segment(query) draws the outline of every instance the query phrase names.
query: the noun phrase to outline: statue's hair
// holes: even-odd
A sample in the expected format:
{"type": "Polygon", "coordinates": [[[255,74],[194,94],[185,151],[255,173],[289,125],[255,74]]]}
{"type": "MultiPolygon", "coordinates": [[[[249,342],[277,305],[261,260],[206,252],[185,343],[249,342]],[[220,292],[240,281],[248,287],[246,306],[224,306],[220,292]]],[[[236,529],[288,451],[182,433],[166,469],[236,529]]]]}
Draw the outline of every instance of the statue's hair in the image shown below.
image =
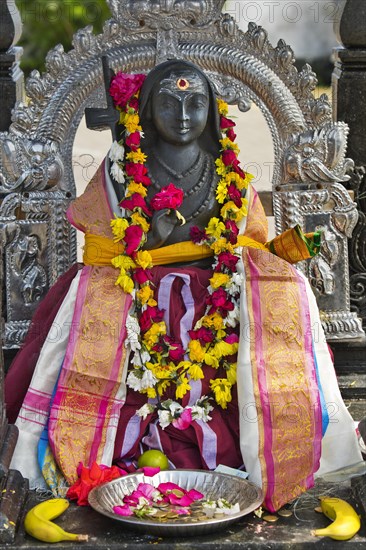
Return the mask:
{"type": "Polygon", "coordinates": [[[176,73],[180,71],[194,71],[207,84],[208,88],[210,104],[206,127],[199,139],[201,147],[215,156],[218,156],[219,148],[219,141],[222,137],[220,129],[220,120],[216,100],[216,96],[211,82],[201,69],[192,63],[184,60],[170,60],[158,65],[148,73],[141,89],[139,101],[139,111],[141,122],[145,135],[154,129],[151,119],[151,107],[150,100],[154,91],[161,81],[167,77],[172,73],[176,73]]]}

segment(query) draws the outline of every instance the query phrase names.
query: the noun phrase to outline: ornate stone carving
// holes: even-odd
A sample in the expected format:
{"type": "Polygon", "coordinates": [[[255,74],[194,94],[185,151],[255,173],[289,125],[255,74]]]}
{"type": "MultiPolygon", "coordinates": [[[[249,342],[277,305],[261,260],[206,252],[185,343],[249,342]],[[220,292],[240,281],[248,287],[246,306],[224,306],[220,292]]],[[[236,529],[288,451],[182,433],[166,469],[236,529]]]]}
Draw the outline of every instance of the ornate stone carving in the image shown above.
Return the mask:
{"type": "Polygon", "coordinates": [[[298,135],[292,137],[292,143],[289,144],[284,154],[284,183],[301,183],[342,182],[347,181],[351,178],[348,173],[353,167],[353,160],[345,158],[345,153],[347,141],[348,127],[343,123],[338,123],[330,124],[329,123],[315,130],[311,129],[298,135]]]}
{"type": "Polygon", "coordinates": [[[49,287],[69,266],[71,262],[75,260],[75,252],[70,246],[70,238],[71,230],[65,216],[65,211],[70,201],[64,192],[31,192],[23,195],[17,194],[8,195],[0,206],[0,222],[1,248],[5,262],[5,328],[4,345],[5,349],[19,347],[25,335],[32,317],[39,302],[45,295],[49,287]],[[20,211],[22,219],[17,219],[20,211]]]}
{"type": "Polygon", "coordinates": [[[173,28],[192,27],[196,26],[201,28],[210,24],[218,18],[225,0],[121,0],[106,0],[109,6],[115,20],[119,22],[122,26],[132,30],[136,30],[146,27],[154,29],[160,28],[167,29],[173,28]]]}
{"type": "MultiPolygon", "coordinates": [[[[24,135],[8,134],[2,133],[0,137],[0,193],[6,193],[18,191],[42,190],[56,186],[61,180],[63,175],[63,163],[58,151],[58,147],[56,143],[49,140],[43,142],[27,139],[24,135]]],[[[23,106],[21,112],[22,113],[26,112],[23,106]]]]}
{"type": "MultiPolygon", "coordinates": [[[[346,318],[349,312],[349,286],[347,257],[345,253],[345,235],[350,233],[355,217],[355,204],[351,201],[337,210],[339,203],[337,182],[347,180],[351,162],[345,158],[347,127],[333,122],[329,101],[324,93],[319,99],[312,96],[317,78],[308,64],[300,71],[295,68],[292,49],[281,39],[275,47],[270,44],[266,30],[251,22],[246,33],[241,31],[232,17],[221,13],[224,0],[109,0],[113,18],[106,22],[101,35],[94,35],[90,26],[78,31],[73,40],[73,50],[66,52],[58,45],[47,54],[45,74],[33,72],[27,84],[29,104],[18,104],[13,113],[13,123],[8,133],[0,134],[0,192],[5,196],[0,213],[2,223],[11,223],[15,216],[13,195],[26,189],[30,196],[19,199],[22,209],[30,208],[25,216],[28,224],[41,214],[30,214],[37,199],[47,211],[46,204],[52,204],[47,223],[53,246],[57,250],[59,263],[55,266],[53,249],[49,261],[53,268],[43,265],[52,284],[56,272],[62,272],[75,256],[75,244],[64,224],[53,221],[62,218],[62,210],[75,192],[72,158],[74,136],[86,107],[105,106],[101,55],[107,55],[113,71],[146,72],[168,56],[179,57],[192,61],[209,74],[216,87],[218,94],[245,111],[254,103],[259,107],[269,126],[273,140],[275,159],[273,180],[275,220],[277,232],[299,223],[306,230],[313,230],[315,226],[323,226],[336,235],[340,258],[347,258],[343,264],[339,259],[330,268],[336,285],[333,294],[319,295],[319,303],[329,318],[341,308],[346,318]],[[53,199],[52,193],[62,192],[65,202],[53,199]],[[335,300],[341,295],[345,297],[341,305],[335,300]]],[[[336,332],[331,324],[332,338],[355,337],[355,330],[336,332]]],[[[7,331],[13,331],[13,320],[8,320],[7,331]]],[[[322,255],[323,262],[328,262],[326,256],[322,255]]],[[[19,288],[19,299],[24,300],[19,288]]]]}

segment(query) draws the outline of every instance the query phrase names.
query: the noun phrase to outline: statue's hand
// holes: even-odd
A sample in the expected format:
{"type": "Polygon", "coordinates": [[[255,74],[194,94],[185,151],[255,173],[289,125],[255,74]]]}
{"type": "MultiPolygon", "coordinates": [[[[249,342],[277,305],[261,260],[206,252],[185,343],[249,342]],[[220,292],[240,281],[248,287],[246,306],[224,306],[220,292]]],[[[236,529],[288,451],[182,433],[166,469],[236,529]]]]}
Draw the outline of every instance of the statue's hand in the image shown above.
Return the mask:
{"type": "Polygon", "coordinates": [[[180,225],[180,222],[177,217],[175,210],[171,209],[163,209],[154,212],[151,222],[151,227],[148,236],[146,246],[147,249],[157,248],[163,245],[169,237],[177,225],[180,225]]]}

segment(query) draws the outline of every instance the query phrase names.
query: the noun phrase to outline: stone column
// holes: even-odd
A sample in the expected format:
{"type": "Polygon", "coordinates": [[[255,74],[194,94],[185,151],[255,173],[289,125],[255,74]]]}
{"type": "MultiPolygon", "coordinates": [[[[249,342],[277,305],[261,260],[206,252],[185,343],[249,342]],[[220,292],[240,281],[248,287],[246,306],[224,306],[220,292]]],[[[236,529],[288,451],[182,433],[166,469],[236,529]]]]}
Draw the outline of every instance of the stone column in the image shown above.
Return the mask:
{"type": "MultiPolygon", "coordinates": [[[[7,424],[4,397],[4,366],[3,353],[1,344],[0,349],[0,543],[9,543],[14,542],[17,526],[24,504],[27,493],[28,482],[22,478],[20,473],[9,468],[18,435],[16,426],[7,424]]],[[[21,34],[21,23],[19,13],[13,0],[0,0],[0,131],[7,131],[11,122],[11,111],[17,101],[22,101],[24,92],[23,75],[19,67],[19,60],[23,49],[14,46],[21,34]]],[[[2,253],[0,249],[0,293],[2,293],[3,285],[3,268],[2,253]]],[[[0,299],[0,336],[3,332],[2,305],[2,299],[0,299]]]]}
{"type": "MultiPolygon", "coordinates": [[[[335,27],[338,40],[342,45],[335,49],[335,66],[332,79],[333,93],[333,112],[336,120],[344,121],[349,125],[350,131],[348,141],[347,155],[355,161],[355,172],[353,177],[347,185],[353,191],[359,215],[359,219],[349,243],[350,289],[351,309],[357,313],[362,319],[364,330],[366,326],[366,134],[365,130],[366,122],[366,0],[346,0],[335,27]]],[[[335,346],[336,366],[351,367],[361,371],[366,371],[366,342],[335,346]]]]}

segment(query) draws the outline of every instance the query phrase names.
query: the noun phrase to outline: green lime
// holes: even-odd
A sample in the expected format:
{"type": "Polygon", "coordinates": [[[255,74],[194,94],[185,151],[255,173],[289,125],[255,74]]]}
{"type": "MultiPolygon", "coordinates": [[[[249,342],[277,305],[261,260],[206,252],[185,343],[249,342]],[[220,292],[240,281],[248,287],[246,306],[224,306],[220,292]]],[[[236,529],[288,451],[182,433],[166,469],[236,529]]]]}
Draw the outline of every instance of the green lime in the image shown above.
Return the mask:
{"type": "Polygon", "coordinates": [[[159,450],[155,450],[151,449],[144,452],[138,459],[138,468],[147,467],[160,467],[161,470],[169,470],[169,464],[167,456],[159,450]]]}

